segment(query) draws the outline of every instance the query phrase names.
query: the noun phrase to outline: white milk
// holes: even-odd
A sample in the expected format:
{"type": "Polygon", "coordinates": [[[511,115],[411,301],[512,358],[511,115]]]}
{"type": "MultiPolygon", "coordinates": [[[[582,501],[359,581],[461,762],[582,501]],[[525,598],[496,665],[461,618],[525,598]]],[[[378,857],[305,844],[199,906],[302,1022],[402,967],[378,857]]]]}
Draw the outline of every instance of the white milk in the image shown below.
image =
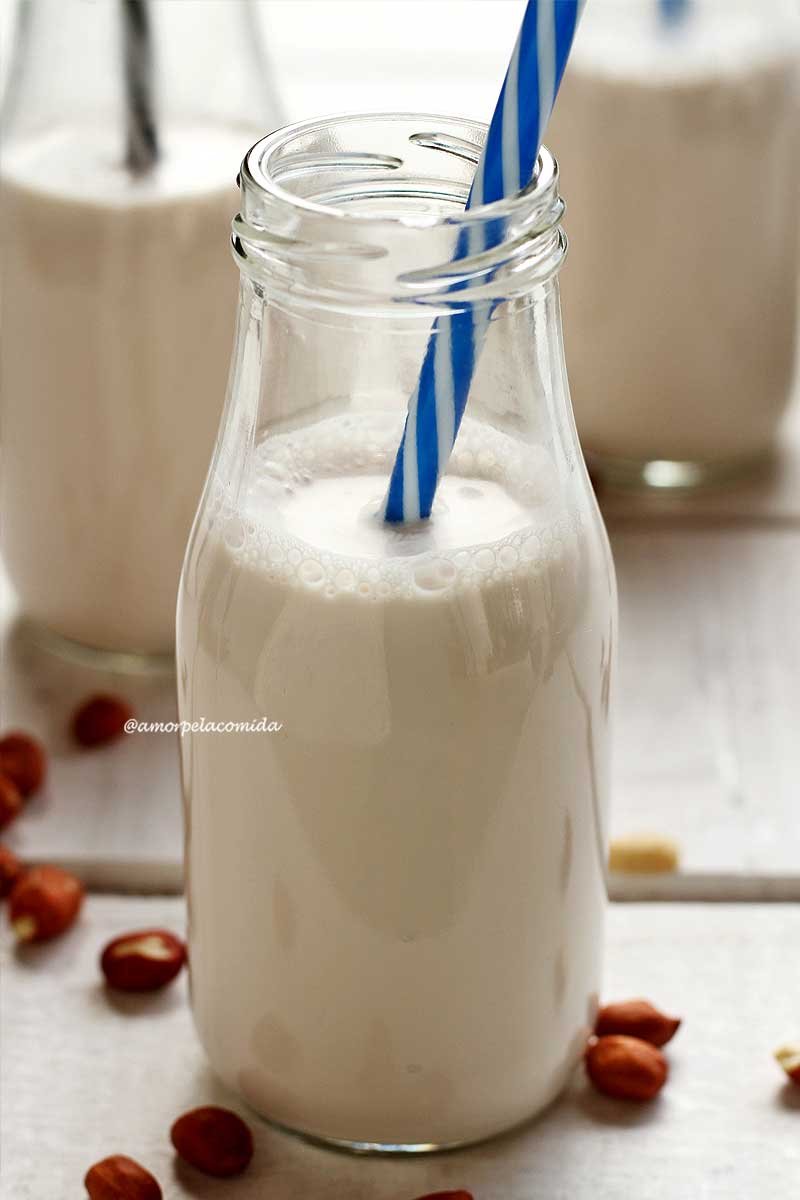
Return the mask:
{"type": "Polygon", "coordinates": [[[789,396],[795,345],[800,184],[800,116],[796,42],[771,9],[690,5],[686,21],[668,32],[659,27],[658,6],[655,1],[634,5],[603,4],[586,14],[547,137],[561,167],[571,251],[561,279],[567,363],[577,424],[585,450],[608,459],[700,461],[718,466],[759,455],[770,448],[789,396]]]}
{"type": "Polygon", "coordinates": [[[548,455],[466,419],[430,523],[406,531],[384,526],[375,516],[399,430],[361,414],[267,439],[258,447],[236,503],[216,483],[187,561],[179,622],[180,703],[183,719],[283,722],[280,733],[196,734],[184,741],[193,1004],[198,1029],[215,1070],[259,1111],[288,1126],[340,1140],[387,1144],[448,1144],[486,1137],[533,1114],[559,1093],[584,1046],[600,982],[604,856],[598,816],[605,797],[608,660],[612,601],[606,581],[598,585],[582,523],[562,502],[548,455]]]}
{"type": "Polygon", "coordinates": [[[27,614],[64,636],[99,648],[150,652],[168,652],[174,641],[174,607],[181,561],[213,445],[223,401],[232,340],[237,278],[229,253],[230,221],[237,209],[236,173],[243,153],[256,135],[248,129],[198,127],[164,130],[162,160],[154,171],[135,181],[121,165],[118,146],[62,130],[4,151],[0,176],[2,227],[3,480],[3,557],[27,614]]]}

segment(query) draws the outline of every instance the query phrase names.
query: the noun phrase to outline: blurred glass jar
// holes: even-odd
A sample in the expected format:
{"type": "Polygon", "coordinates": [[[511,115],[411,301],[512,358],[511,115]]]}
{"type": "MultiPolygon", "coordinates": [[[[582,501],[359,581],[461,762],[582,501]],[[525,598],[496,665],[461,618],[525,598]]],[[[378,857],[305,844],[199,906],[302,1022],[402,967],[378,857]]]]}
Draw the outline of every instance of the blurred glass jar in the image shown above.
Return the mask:
{"type": "Polygon", "coordinates": [[[82,0],[32,0],[19,6],[18,37],[3,116],[0,203],[2,226],[4,453],[2,477],[3,554],[25,614],[61,639],[92,647],[147,656],[168,654],[173,647],[175,599],[182,557],[219,422],[232,339],[235,290],[225,235],[237,205],[236,173],[245,148],[280,120],[249,4],[123,1],[97,4],[82,0]]]}
{"type": "Polygon", "coordinates": [[[768,457],[790,396],[796,345],[800,190],[799,11],[792,0],[711,0],[661,1],[594,0],[587,10],[547,139],[559,160],[569,200],[570,254],[563,278],[567,362],[576,418],[585,452],[602,477],[613,483],[682,489],[737,476],[768,457]]]}

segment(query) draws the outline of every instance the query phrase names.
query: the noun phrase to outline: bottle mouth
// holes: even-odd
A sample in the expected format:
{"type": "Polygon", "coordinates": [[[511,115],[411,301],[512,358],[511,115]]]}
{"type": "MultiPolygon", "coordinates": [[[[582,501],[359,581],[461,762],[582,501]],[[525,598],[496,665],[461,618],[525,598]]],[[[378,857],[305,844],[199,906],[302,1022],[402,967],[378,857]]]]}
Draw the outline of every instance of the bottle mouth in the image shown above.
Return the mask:
{"type": "Polygon", "coordinates": [[[289,292],[295,300],[334,306],[406,306],[418,313],[420,304],[451,313],[480,300],[495,301],[522,295],[558,270],[567,245],[559,224],[564,207],[558,192],[558,169],[554,157],[543,147],[533,180],[522,193],[479,208],[464,209],[486,134],[486,125],[457,118],[404,113],[348,115],[298,123],[272,133],[250,148],[240,171],[241,211],[233,222],[232,247],[241,271],[270,292],[289,292]]]}

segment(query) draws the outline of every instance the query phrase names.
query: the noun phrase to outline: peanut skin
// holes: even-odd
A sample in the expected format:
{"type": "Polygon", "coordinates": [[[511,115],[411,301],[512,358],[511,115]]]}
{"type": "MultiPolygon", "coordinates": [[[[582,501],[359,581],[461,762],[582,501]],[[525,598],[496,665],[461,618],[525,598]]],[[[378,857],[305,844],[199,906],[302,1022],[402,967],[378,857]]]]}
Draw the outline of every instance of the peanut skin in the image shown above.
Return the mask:
{"type": "Polygon", "coordinates": [[[88,749],[103,746],[124,736],[126,722],[133,717],[133,711],[126,701],[118,697],[99,693],[85,701],[76,711],[72,720],[72,732],[74,740],[80,745],[88,749]]]}
{"type": "Polygon", "coordinates": [[[660,1011],[647,1001],[641,998],[628,1001],[609,1004],[601,1008],[597,1018],[595,1033],[598,1037],[614,1034],[619,1034],[639,1038],[659,1048],[670,1041],[677,1031],[681,1023],[680,1019],[670,1017],[660,1011]]]}
{"type": "Polygon", "coordinates": [[[156,1179],[138,1163],[124,1155],[114,1155],[93,1165],[86,1174],[84,1182],[90,1200],[163,1200],[162,1191],[156,1179]]]}
{"type": "Polygon", "coordinates": [[[24,799],[41,788],[46,772],[46,754],[42,745],[33,737],[20,731],[11,731],[0,739],[0,771],[15,783],[24,799]]]}
{"type": "Polygon", "coordinates": [[[17,786],[10,777],[0,773],[0,829],[5,829],[19,814],[23,805],[23,797],[17,786]]]}
{"type": "Polygon", "coordinates": [[[613,1098],[632,1101],[647,1101],[656,1096],[666,1082],[668,1071],[666,1059],[659,1049],[640,1039],[622,1035],[608,1035],[598,1039],[588,1047],[585,1060],[587,1072],[592,1083],[597,1090],[613,1098]]]}
{"type": "Polygon", "coordinates": [[[9,906],[9,919],[19,941],[30,942],[47,941],[64,933],[77,919],[84,897],[84,889],[79,880],[69,873],[54,866],[40,866],[31,869],[21,878],[12,891],[9,906]]]}
{"type": "Polygon", "coordinates": [[[148,929],[119,936],[106,946],[101,957],[101,968],[108,984],[113,989],[130,992],[148,992],[157,990],[167,985],[178,975],[186,961],[186,948],[182,941],[166,930],[148,929]]]}
{"type": "Polygon", "coordinates": [[[182,1159],[205,1174],[221,1178],[237,1175],[244,1171],[250,1163],[254,1150],[252,1134],[249,1128],[237,1114],[229,1110],[212,1106],[195,1109],[181,1116],[172,1126],[171,1137],[174,1148],[182,1159]]]}
{"type": "Polygon", "coordinates": [[[418,1200],[473,1200],[472,1193],[462,1190],[457,1190],[453,1191],[447,1191],[427,1194],[418,1198],[418,1200]]]}
{"type": "Polygon", "coordinates": [[[24,872],[23,865],[6,845],[0,843],[0,899],[4,898],[9,895],[21,878],[24,872]]]}

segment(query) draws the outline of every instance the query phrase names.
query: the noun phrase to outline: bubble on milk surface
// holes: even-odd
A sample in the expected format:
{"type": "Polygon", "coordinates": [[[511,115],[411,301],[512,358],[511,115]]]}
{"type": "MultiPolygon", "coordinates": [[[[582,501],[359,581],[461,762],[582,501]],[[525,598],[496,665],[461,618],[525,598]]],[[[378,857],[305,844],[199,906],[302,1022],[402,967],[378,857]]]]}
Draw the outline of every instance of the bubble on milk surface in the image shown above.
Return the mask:
{"type": "Polygon", "coordinates": [[[275,459],[267,458],[262,461],[262,467],[259,478],[259,482],[273,482],[283,484],[292,483],[292,476],[290,470],[285,464],[275,459]]]}
{"type": "Polygon", "coordinates": [[[451,586],[458,574],[455,564],[448,558],[441,557],[425,560],[413,569],[413,578],[416,588],[421,591],[428,592],[442,591],[451,586]]]}
{"type": "Polygon", "coordinates": [[[353,571],[347,568],[343,568],[337,572],[334,581],[336,588],[341,591],[354,591],[356,584],[356,577],[353,571]]]}
{"type": "Polygon", "coordinates": [[[310,587],[319,587],[325,579],[326,573],[321,563],[315,559],[308,558],[301,563],[298,569],[298,575],[301,581],[310,587]]]}
{"type": "Polygon", "coordinates": [[[246,532],[244,524],[238,516],[233,515],[228,517],[224,522],[222,532],[225,543],[231,550],[238,551],[242,549],[245,545],[246,539],[246,532]]]}
{"type": "Polygon", "coordinates": [[[474,556],[474,564],[477,569],[483,573],[488,573],[492,571],[496,562],[494,550],[485,547],[478,550],[474,556]]]}
{"type": "Polygon", "coordinates": [[[384,478],[396,447],[386,413],[361,413],[355,418],[328,418],[312,428],[267,436],[255,449],[253,467],[242,494],[234,495],[222,484],[229,521],[223,537],[238,561],[280,586],[314,590],[322,597],[372,605],[415,597],[432,602],[507,586],[518,588],[521,580],[559,569],[573,555],[579,516],[565,514],[550,453],[542,447],[520,444],[516,438],[466,418],[430,520],[388,527],[383,520],[384,478]],[[357,528],[351,539],[354,548],[333,552],[322,537],[316,546],[314,524],[310,519],[316,482],[342,478],[344,484],[369,475],[369,491],[355,489],[354,523],[364,526],[363,553],[357,528]],[[504,535],[489,540],[482,506],[495,503],[498,484],[518,507],[519,517],[509,508],[504,535]],[[452,509],[464,535],[448,543],[452,509]],[[295,527],[295,496],[306,524],[295,527]]]}

